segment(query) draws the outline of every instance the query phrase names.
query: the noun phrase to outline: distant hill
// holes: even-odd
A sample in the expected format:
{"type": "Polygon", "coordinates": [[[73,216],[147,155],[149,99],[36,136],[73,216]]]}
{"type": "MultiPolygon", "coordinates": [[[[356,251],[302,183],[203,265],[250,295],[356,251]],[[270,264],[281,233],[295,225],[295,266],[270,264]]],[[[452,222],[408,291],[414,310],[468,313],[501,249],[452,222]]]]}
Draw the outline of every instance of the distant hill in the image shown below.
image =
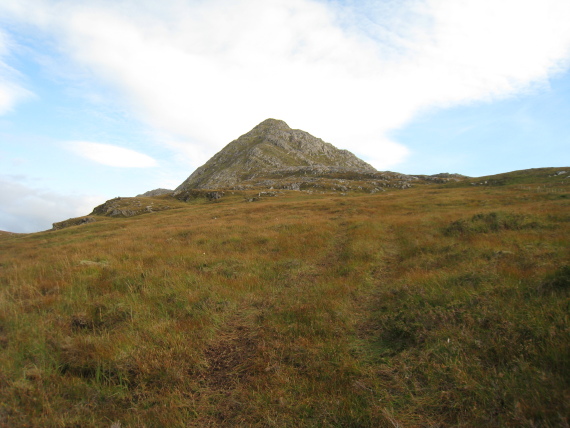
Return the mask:
{"type": "Polygon", "coordinates": [[[146,192],[142,194],[137,195],[137,197],[152,197],[170,194],[174,191],[173,190],[161,188],[156,189],[152,190],[146,192]]]}
{"type": "Polygon", "coordinates": [[[0,230],[0,240],[12,238],[16,236],[22,236],[26,234],[21,233],[16,233],[0,230]]]}

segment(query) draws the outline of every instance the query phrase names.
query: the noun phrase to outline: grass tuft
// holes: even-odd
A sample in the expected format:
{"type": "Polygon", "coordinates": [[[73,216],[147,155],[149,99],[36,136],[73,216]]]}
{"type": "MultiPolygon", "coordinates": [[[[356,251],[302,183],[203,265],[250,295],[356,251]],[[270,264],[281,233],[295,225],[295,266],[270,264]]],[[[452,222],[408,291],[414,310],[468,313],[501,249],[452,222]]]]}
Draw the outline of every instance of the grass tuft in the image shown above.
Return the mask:
{"type": "Polygon", "coordinates": [[[505,230],[515,230],[538,229],[546,227],[542,223],[526,215],[515,213],[495,212],[477,214],[473,216],[468,220],[459,219],[451,223],[443,229],[444,236],[457,236],[481,233],[490,233],[505,230]]]}

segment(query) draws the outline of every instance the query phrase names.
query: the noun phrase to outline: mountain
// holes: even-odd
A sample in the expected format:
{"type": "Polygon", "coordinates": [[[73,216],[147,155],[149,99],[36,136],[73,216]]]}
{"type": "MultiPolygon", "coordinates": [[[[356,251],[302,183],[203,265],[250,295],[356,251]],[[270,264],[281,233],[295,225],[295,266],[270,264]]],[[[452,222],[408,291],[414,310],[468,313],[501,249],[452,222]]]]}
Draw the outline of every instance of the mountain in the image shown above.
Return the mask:
{"type": "Polygon", "coordinates": [[[363,161],[347,150],[341,150],[304,131],[292,129],[282,120],[267,119],[242,136],[230,143],[186,179],[181,185],[176,188],[174,193],[194,189],[211,189],[230,188],[253,179],[267,178],[282,175],[321,175],[327,173],[376,173],[375,168],[363,161]]]}

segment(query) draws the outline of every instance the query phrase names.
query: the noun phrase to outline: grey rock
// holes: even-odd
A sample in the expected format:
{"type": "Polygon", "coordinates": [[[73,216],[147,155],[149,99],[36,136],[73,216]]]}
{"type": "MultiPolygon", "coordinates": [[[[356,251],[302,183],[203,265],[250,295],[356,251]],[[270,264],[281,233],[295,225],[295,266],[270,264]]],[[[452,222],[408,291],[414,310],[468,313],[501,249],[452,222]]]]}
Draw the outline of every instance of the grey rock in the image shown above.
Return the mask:
{"type": "Polygon", "coordinates": [[[97,220],[93,217],[81,217],[79,218],[72,218],[64,221],[58,222],[53,223],[52,226],[53,226],[52,230],[59,230],[68,227],[72,226],[76,226],[94,222],[97,220]]]}
{"type": "Polygon", "coordinates": [[[113,217],[129,217],[171,209],[169,205],[164,204],[164,201],[160,200],[157,202],[151,202],[148,205],[148,200],[142,201],[135,198],[125,198],[117,197],[106,202],[94,208],[90,215],[99,215],[113,217]]]}
{"type": "Polygon", "coordinates": [[[267,119],[245,134],[230,143],[191,175],[174,191],[174,196],[191,189],[202,189],[241,188],[242,182],[256,178],[269,177],[281,178],[285,176],[316,175],[353,172],[358,173],[376,173],[373,167],[346,150],[341,150],[303,131],[291,129],[284,121],[272,119],[267,119]]]}
{"type": "Polygon", "coordinates": [[[205,194],[206,198],[211,201],[220,199],[224,196],[224,192],[218,191],[213,191],[205,194]]]}

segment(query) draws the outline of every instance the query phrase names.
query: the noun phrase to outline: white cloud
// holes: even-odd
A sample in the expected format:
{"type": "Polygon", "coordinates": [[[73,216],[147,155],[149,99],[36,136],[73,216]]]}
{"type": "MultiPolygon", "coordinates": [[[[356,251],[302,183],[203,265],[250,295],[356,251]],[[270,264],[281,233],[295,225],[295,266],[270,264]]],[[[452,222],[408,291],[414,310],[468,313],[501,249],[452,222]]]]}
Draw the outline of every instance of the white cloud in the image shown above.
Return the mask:
{"type": "Polygon", "coordinates": [[[404,161],[412,152],[405,146],[386,138],[376,138],[372,141],[366,141],[364,136],[355,147],[353,152],[360,157],[366,157],[367,162],[369,163],[379,170],[388,170],[394,166],[404,161]],[[360,150],[366,150],[362,152],[362,154],[360,150]]]}
{"type": "Polygon", "coordinates": [[[427,79],[434,83],[437,90],[426,96],[425,102],[444,105],[509,96],[528,88],[530,84],[544,82],[553,74],[567,67],[570,54],[570,27],[566,24],[570,18],[570,3],[564,0],[517,0],[485,1],[461,0],[451,1],[429,0],[426,5],[426,12],[433,16],[430,31],[416,40],[417,48],[414,57],[420,60],[424,70],[430,70],[432,76],[427,79]]]}
{"type": "Polygon", "coordinates": [[[10,43],[5,33],[0,30],[0,116],[12,110],[16,104],[26,98],[32,96],[32,93],[20,85],[18,82],[20,76],[18,72],[7,64],[4,59],[10,52],[10,43]]]}
{"type": "MultiPolygon", "coordinates": [[[[282,119],[338,146],[358,153],[381,169],[396,166],[410,151],[388,138],[389,132],[401,127],[423,110],[507,97],[546,82],[548,78],[567,67],[570,50],[570,1],[562,0],[436,0],[319,2],[312,0],[210,0],[206,2],[171,1],[160,3],[134,0],[77,2],[69,0],[19,0],[0,5],[8,14],[38,26],[57,40],[60,49],[114,89],[126,105],[160,134],[165,145],[191,159],[195,168],[231,140],[269,116],[282,119]]],[[[85,146],[80,151],[101,163],[103,159],[85,146]]]]}
{"type": "Polygon", "coordinates": [[[75,153],[85,158],[104,165],[116,167],[139,168],[153,167],[158,165],[156,160],[149,156],[136,151],[108,144],[78,141],[66,142],[65,146],[75,153]]]}
{"type": "Polygon", "coordinates": [[[51,229],[52,223],[70,218],[89,214],[95,206],[103,202],[104,198],[86,195],[64,195],[45,189],[39,189],[25,185],[22,177],[0,176],[0,222],[0,230],[22,233],[28,233],[51,229]]]}

